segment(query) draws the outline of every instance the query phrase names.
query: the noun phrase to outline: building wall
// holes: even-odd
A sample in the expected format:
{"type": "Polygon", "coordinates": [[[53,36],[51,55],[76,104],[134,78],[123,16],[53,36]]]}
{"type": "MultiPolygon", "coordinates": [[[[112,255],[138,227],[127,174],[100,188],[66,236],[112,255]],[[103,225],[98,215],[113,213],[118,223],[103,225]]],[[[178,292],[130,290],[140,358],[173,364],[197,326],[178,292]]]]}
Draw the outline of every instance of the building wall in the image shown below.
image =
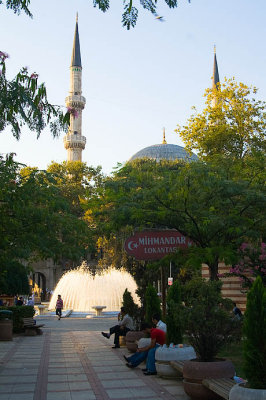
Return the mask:
{"type": "MultiPolygon", "coordinates": [[[[244,312],[246,308],[246,294],[244,293],[242,288],[240,279],[237,277],[228,277],[226,278],[220,278],[220,281],[221,279],[223,283],[222,290],[222,296],[225,298],[229,298],[233,301],[235,302],[242,312],[244,312]]],[[[228,273],[230,270],[231,266],[227,266],[223,263],[219,263],[219,273],[223,274],[224,273],[228,273]]],[[[203,263],[202,268],[202,277],[208,279],[209,279],[209,270],[207,265],[203,263]]]]}

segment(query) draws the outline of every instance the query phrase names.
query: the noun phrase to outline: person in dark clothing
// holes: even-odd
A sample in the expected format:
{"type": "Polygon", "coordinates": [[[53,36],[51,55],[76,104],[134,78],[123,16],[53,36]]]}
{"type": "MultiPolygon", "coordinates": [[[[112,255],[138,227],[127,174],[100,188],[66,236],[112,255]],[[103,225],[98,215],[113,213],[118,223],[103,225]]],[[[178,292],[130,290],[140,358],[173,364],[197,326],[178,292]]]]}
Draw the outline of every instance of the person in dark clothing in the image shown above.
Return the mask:
{"type": "Polygon", "coordinates": [[[236,318],[240,320],[241,318],[242,320],[243,315],[241,311],[237,306],[236,303],[232,303],[234,304],[233,312],[236,318]]]}
{"type": "Polygon", "coordinates": [[[23,297],[20,297],[18,301],[17,299],[16,306],[22,306],[23,304],[23,297]]]}
{"type": "Polygon", "coordinates": [[[119,336],[125,336],[128,331],[134,330],[134,324],[132,319],[126,312],[125,307],[121,307],[121,311],[118,315],[118,324],[114,326],[109,329],[109,333],[101,332],[104,337],[108,339],[109,339],[112,334],[115,334],[114,340],[114,344],[113,348],[118,348],[120,347],[119,342],[119,336]]]}

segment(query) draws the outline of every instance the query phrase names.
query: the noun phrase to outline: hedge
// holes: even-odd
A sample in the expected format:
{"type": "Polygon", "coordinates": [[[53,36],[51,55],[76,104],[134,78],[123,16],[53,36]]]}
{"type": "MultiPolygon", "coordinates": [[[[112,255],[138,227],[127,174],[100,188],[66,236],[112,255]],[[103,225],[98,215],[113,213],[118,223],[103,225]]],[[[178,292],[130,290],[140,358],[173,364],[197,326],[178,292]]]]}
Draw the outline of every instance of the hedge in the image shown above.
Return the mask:
{"type": "Polygon", "coordinates": [[[5,306],[1,306],[0,309],[0,316],[1,314],[1,310],[7,310],[12,311],[13,327],[13,332],[16,333],[23,332],[23,318],[32,317],[34,316],[35,312],[34,307],[32,306],[13,306],[9,307],[5,306]]]}

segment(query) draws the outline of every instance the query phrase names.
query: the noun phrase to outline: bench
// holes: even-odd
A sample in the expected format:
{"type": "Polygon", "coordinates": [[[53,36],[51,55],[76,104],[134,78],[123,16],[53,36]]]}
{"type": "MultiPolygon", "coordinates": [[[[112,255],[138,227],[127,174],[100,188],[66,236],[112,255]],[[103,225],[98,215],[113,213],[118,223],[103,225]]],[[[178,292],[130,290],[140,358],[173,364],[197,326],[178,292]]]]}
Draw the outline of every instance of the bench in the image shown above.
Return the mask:
{"type": "Polygon", "coordinates": [[[170,365],[180,373],[183,374],[183,369],[185,361],[170,361],[170,365]]]}
{"type": "Polygon", "coordinates": [[[92,306],[93,309],[95,309],[96,315],[97,316],[101,316],[102,314],[102,310],[106,308],[106,306],[92,306]]]}
{"type": "MultiPolygon", "coordinates": [[[[214,379],[210,378],[208,379],[204,379],[202,382],[203,385],[213,392],[217,394],[221,397],[226,400],[229,400],[229,395],[230,391],[232,388],[236,383],[233,379],[228,378],[224,378],[214,379]]],[[[170,365],[178,371],[178,372],[183,373],[184,361],[170,361],[170,365]]]]}
{"type": "Polygon", "coordinates": [[[213,392],[217,394],[221,397],[226,400],[229,400],[229,395],[230,391],[235,384],[236,384],[234,380],[229,378],[221,378],[217,379],[203,379],[202,384],[213,392]]]}
{"type": "Polygon", "coordinates": [[[25,331],[25,335],[27,336],[31,336],[40,335],[43,333],[41,328],[40,330],[40,328],[44,326],[44,324],[41,324],[37,325],[32,317],[27,317],[29,318],[23,318],[23,323],[25,331]]]}

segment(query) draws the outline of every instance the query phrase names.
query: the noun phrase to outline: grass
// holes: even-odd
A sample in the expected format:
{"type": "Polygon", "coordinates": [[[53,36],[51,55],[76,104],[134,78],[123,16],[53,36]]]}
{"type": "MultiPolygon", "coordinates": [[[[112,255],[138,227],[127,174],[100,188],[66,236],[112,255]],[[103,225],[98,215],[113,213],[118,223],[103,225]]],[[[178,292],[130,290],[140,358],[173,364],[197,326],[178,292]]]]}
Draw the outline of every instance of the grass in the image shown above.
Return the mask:
{"type": "Polygon", "coordinates": [[[245,375],[243,368],[244,359],[243,358],[243,345],[242,341],[238,341],[238,342],[228,344],[223,350],[219,352],[218,357],[229,359],[231,360],[235,367],[236,371],[236,375],[244,379],[246,378],[245,375]]]}

